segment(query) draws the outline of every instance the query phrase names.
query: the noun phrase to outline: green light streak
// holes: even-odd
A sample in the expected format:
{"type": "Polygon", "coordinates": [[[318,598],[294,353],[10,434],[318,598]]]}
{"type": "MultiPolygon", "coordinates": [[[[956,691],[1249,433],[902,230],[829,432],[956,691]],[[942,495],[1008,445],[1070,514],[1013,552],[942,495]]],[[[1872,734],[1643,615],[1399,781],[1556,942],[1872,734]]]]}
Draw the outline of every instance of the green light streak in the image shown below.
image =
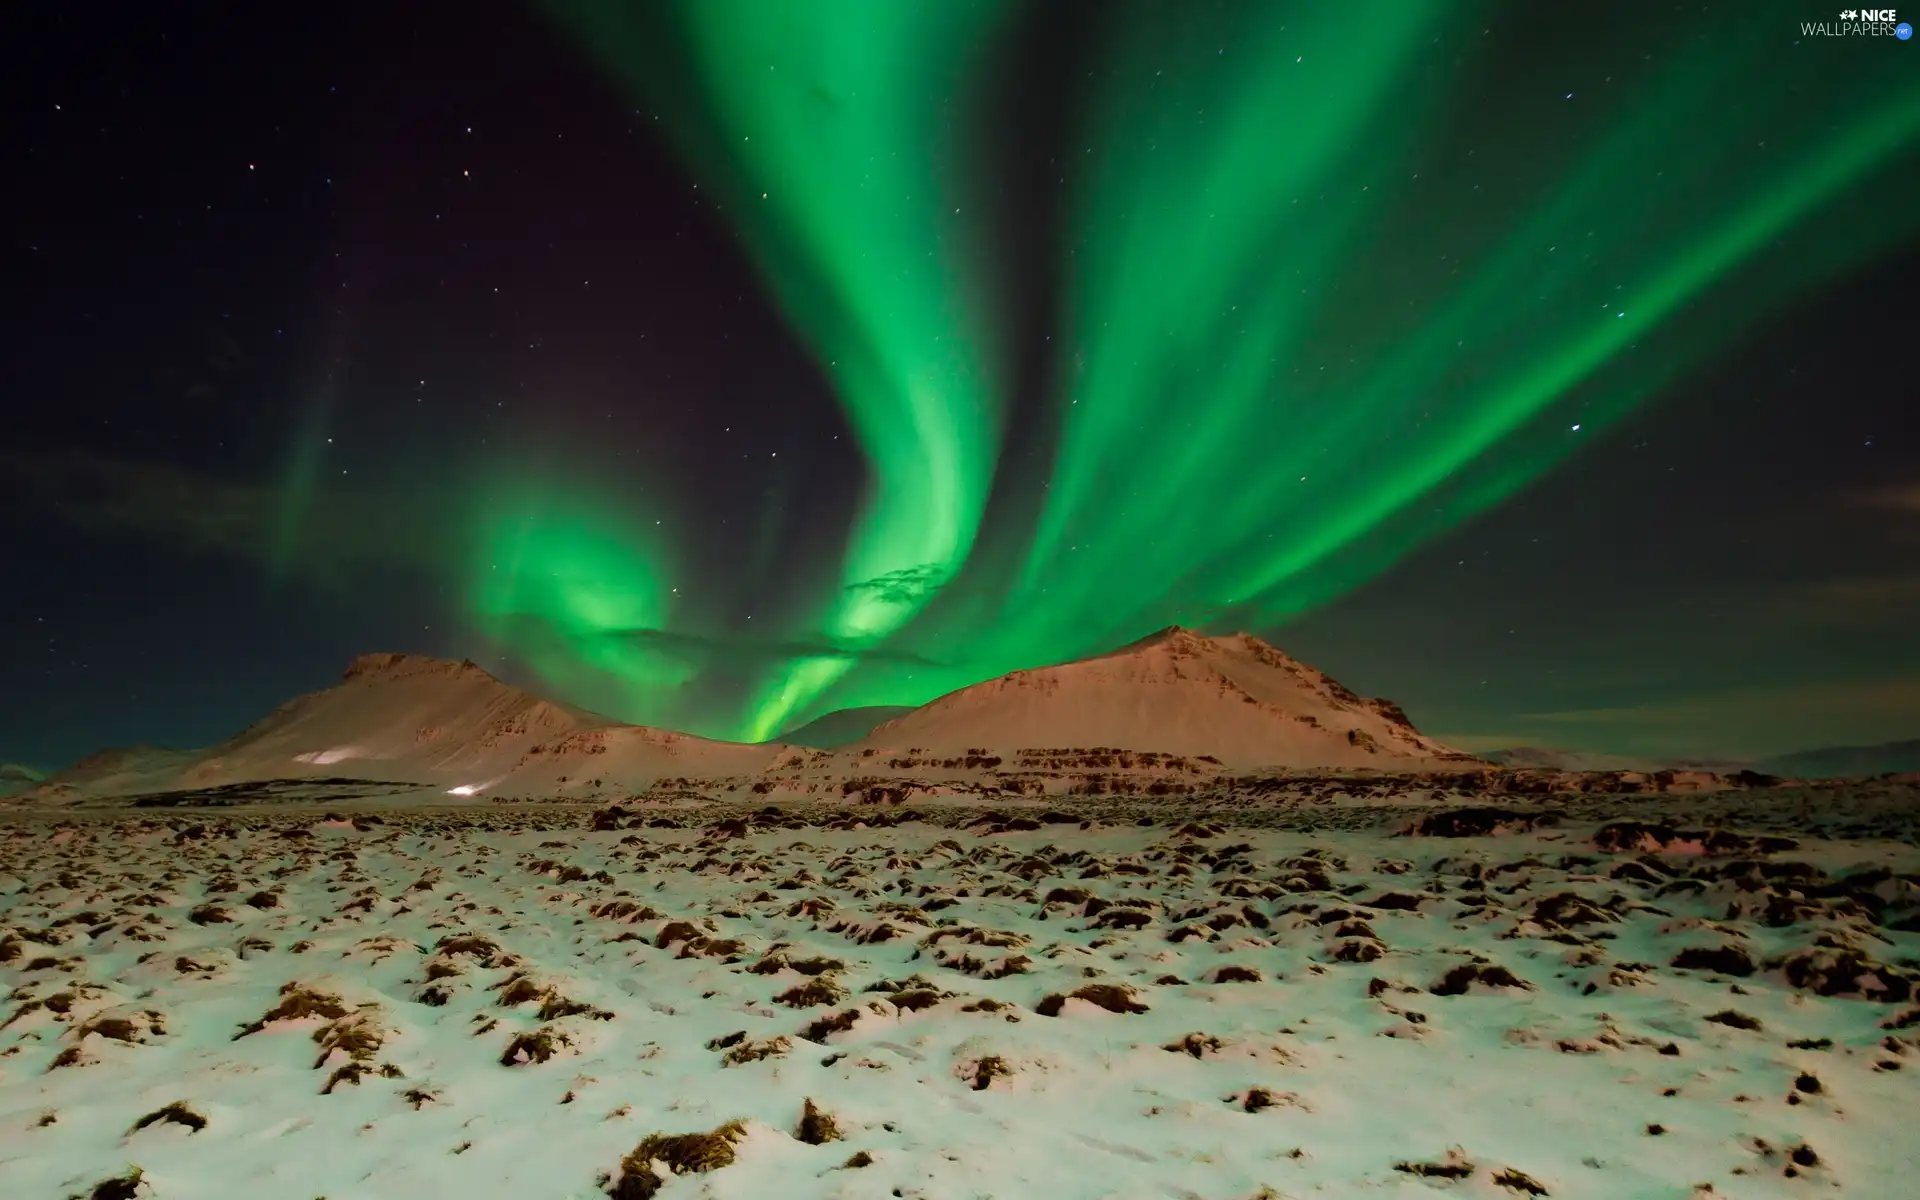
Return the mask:
{"type": "Polygon", "coordinates": [[[1355,588],[1415,547],[1523,488],[1615,418],[1736,339],[1781,300],[1912,235],[1913,211],[1881,206],[1874,221],[1819,222],[1920,141],[1920,91],[1895,56],[1859,57],[1845,87],[1831,79],[1831,66],[1764,25],[1672,30],[1658,61],[1608,99],[1607,120],[1582,139],[1553,137],[1552,115],[1492,123],[1499,135],[1463,142],[1453,163],[1422,161],[1429,114],[1440,120],[1433,56],[1483,68],[1458,50],[1480,34],[1474,13],[1426,4],[1405,9],[1402,28],[1369,30],[1296,11],[1253,8],[1218,21],[1140,8],[1094,103],[1076,235],[1062,264],[1072,282],[1072,341],[1063,350],[1063,440],[1018,585],[1000,607],[912,628],[904,644],[949,654],[951,669],[866,668],[831,694],[832,705],[910,703],[1000,672],[1097,651],[1174,619],[1269,626],[1355,588]],[[1506,209],[1495,207],[1480,183],[1501,183],[1506,209]],[[1290,76],[1316,60],[1324,75],[1290,76]]]}
{"type": "Polygon", "coordinates": [[[331,405],[327,396],[321,395],[307,405],[301,425],[296,432],[276,490],[274,518],[267,562],[269,581],[276,584],[285,581],[293,571],[300,550],[301,536],[317,492],[330,423],[331,405]]]}
{"type": "MultiPolygon", "coordinates": [[[[813,635],[855,649],[875,644],[909,621],[963,565],[972,546],[992,476],[1002,409],[979,280],[959,169],[964,122],[953,110],[1003,9],[999,3],[899,3],[895,0],[840,0],[831,4],[795,4],[787,0],[689,0],[675,8],[694,93],[675,100],[699,109],[697,116],[670,109],[675,133],[724,198],[724,206],[791,320],[828,373],[872,469],[868,495],[848,545],[840,589],[817,616],[813,635]]],[[[851,658],[813,656],[778,671],[752,703],[746,734],[767,738],[850,667],[851,658]]],[[[607,5],[567,5],[559,10],[628,78],[646,91],[636,37],[607,5]]]]}
{"type": "Polygon", "coordinates": [[[1913,236],[1920,213],[1901,203],[1861,220],[1863,183],[1912,176],[1920,133],[1920,81],[1898,45],[1795,45],[1793,21],[1682,13],[1647,27],[1644,49],[1568,53],[1564,70],[1587,75],[1577,102],[1497,57],[1484,12],[1437,0],[1409,0],[1379,22],[1313,5],[1107,6],[1078,122],[1061,148],[1068,224],[1057,263],[1066,301],[1051,345],[1060,438],[1033,528],[988,530],[993,555],[973,556],[1003,425],[1006,352],[992,335],[982,229],[968,218],[961,133],[1002,6],[845,0],[828,4],[689,0],[677,6],[678,87],[643,72],[643,40],[611,5],[561,5],[561,11],[634,86],[671,100],[662,113],[833,385],[873,472],[834,593],[795,640],[847,649],[792,658],[750,695],[741,730],[758,739],[824,707],[911,703],[1004,671],[1097,651],[1173,619],[1271,625],[1358,587],[1415,547],[1518,491],[1617,418],[1737,341],[1783,301],[1913,236]],[[1488,77],[1534,88],[1490,96],[1488,77]]]}
{"type": "MultiPolygon", "coordinates": [[[[1186,144],[1203,165],[1151,173],[1128,161],[1120,175],[1147,181],[1131,190],[1104,179],[1093,190],[1090,244],[1077,252],[1093,303],[1078,346],[1087,364],[1071,394],[1067,436],[1026,575],[1025,603],[1057,619],[1035,622],[1027,652],[1061,654],[1064,633],[1116,618],[1135,628],[1187,612],[1246,606],[1273,618],[1288,615],[1267,594],[1324,565],[1571,392],[1784,231],[1883,163],[1915,137],[1909,104],[1893,103],[1827,140],[1815,135],[1783,149],[1763,180],[1710,156],[1647,179],[1632,170],[1717,95],[1724,80],[1757,66],[1750,55],[1772,41],[1753,37],[1746,47],[1718,41],[1676,57],[1637,107],[1559,182],[1534,216],[1377,362],[1329,364],[1327,351],[1298,342],[1303,327],[1323,338],[1340,334],[1321,296],[1351,284],[1353,262],[1292,245],[1277,263],[1267,252],[1297,218],[1270,190],[1241,227],[1219,221],[1210,186],[1193,188],[1185,209],[1151,195],[1158,178],[1239,179],[1238,195],[1262,195],[1258,181],[1286,178],[1295,190],[1351,188],[1369,175],[1335,169],[1316,130],[1291,138],[1273,121],[1264,144],[1285,146],[1301,177],[1276,169],[1230,171],[1239,121],[1219,117],[1220,135],[1190,134],[1186,144]],[[1224,303],[1255,262],[1303,288],[1268,286],[1265,301],[1224,303]],[[1580,270],[1547,266],[1544,253],[1556,243],[1582,255],[1580,270]],[[1464,360],[1484,382],[1463,390],[1448,383],[1464,360]],[[1604,259],[1620,284],[1596,288],[1596,263],[1604,259]],[[1206,335],[1235,325],[1235,343],[1218,347],[1206,335]],[[1295,383],[1305,365],[1333,383],[1295,383]],[[1136,603],[1113,606],[1115,591],[1136,603]]],[[[1389,46],[1331,47],[1351,102],[1317,107],[1351,133],[1398,66],[1389,46]]],[[[1702,344],[1721,341],[1759,307],[1735,299],[1702,344]]],[[[1166,109],[1216,108],[1217,88],[1201,80],[1166,109]]],[[[1293,111],[1250,86],[1241,93],[1253,113],[1293,111]]],[[[1351,588],[1367,576],[1352,573],[1311,589],[1324,597],[1351,588]]],[[[1142,137],[1126,117],[1110,122],[1111,136],[1131,146],[1142,137]]],[[[1292,66],[1281,52],[1262,63],[1269,76],[1292,66]]],[[[1480,492],[1485,504],[1531,477],[1515,474],[1504,489],[1480,492]]],[[[1833,243],[1820,250],[1836,263],[1855,257],[1833,243]]],[[[1714,144],[1721,156],[1743,140],[1737,132],[1714,144]]],[[[1670,375],[1685,364],[1670,361],[1641,371],[1670,375]]],[[[1780,115],[1760,110],[1749,120],[1760,129],[1780,115]]],[[[1459,231],[1439,229],[1440,244],[1462,241],[1459,231]]],[[[1646,380],[1626,380],[1627,391],[1644,395],[1646,380]]]]}
{"type": "MultiPolygon", "coordinates": [[[[1311,537],[1264,561],[1252,559],[1227,587],[1227,596],[1257,595],[1310,568],[1346,544],[1370,532],[1400,508],[1413,502],[1657,327],[1663,320],[1851,181],[1920,134],[1920,93],[1904,104],[1875,112],[1865,123],[1848,128],[1780,184],[1744,208],[1721,228],[1711,230],[1673,267],[1633,290],[1632,313],[1619,308],[1611,321],[1602,315],[1584,335],[1576,335],[1551,356],[1528,367],[1508,384],[1488,392],[1483,403],[1425,445],[1425,453],[1389,488],[1377,488],[1321,520],[1311,537]]],[[[1857,232],[1842,239],[1857,245],[1857,232]]]]}
{"type": "Polygon", "coordinates": [[[668,625],[672,599],[663,548],[649,527],[625,514],[631,506],[578,488],[521,480],[490,487],[478,521],[468,605],[480,632],[516,653],[561,694],[627,719],[657,719],[667,713],[673,688],[690,677],[687,667],[656,652],[644,636],[668,625]]]}
{"type": "MultiPolygon", "coordinates": [[[[1356,180],[1351,201],[1332,210],[1300,204],[1336,172],[1352,172],[1357,143],[1380,159],[1379,111],[1418,46],[1429,40],[1447,4],[1424,2],[1399,5],[1393,20],[1357,22],[1335,9],[1292,10],[1275,4],[1251,11],[1250,28],[1223,29],[1219,20],[1139,18],[1129,30],[1098,106],[1092,138],[1105,151],[1081,190],[1079,223],[1087,244],[1076,249],[1075,342],[1087,365],[1070,386],[1064,442],[1031,555],[1028,580],[1055,579],[1060,555],[1081,552],[1073,526],[1131,527],[1130,514],[1164,514],[1219,464],[1219,451],[1262,415],[1274,366],[1313,313],[1294,281],[1320,278],[1336,264],[1370,204],[1356,180]],[[1221,437],[1188,436],[1182,418],[1198,411],[1221,437]],[[1152,445],[1150,472],[1115,470],[1152,445]]],[[[1109,539],[1074,562],[1089,585],[1138,552],[1133,538],[1109,539]]]]}

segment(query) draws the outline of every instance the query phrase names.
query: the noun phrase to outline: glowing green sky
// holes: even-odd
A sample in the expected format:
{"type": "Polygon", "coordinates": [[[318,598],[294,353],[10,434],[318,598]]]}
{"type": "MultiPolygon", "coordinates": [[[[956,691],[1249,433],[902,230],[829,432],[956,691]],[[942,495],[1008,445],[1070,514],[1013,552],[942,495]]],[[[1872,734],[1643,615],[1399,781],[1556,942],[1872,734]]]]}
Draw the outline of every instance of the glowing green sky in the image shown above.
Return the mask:
{"type": "Polygon", "coordinates": [[[211,745],[370,650],[470,658],[518,687],[626,720],[725,738],[768,738],[836,709],[911,704],[1007,671],[1104,651],[1172,622],[1261,635],[1463,747],[1556,746],[1675,760],[1912,738],[1920,731],[1920,411],[1908,402],[1920,239],[1920,46],[1841,27],[1800,0],[1724,5],[1408,0],[1377,8],[1279,0],[538,0],[476,7],[455,25],[413,5],[288,16],[247,7],[182,39],[163,15],[36,25],[44,50],[23,59],[11,323],[14,404],[0,449],[0,657],[33,686],[0,691],[0,759],[51,768],[109,744],[211,745]],[[90,83],[103,46],[124,49],[111,89],[90,83]]]}
{"type": "Polygon", "coordinates": [[[484,633],[517,646],[530,664],[565,694],[622,709],[647,709],[653,696],[686,680],[685,670],[622,633],[666,627],[671,617],[671,586],[662,570],[667,557],[653,529],[619,501],[509,477],[495,481],[481,507],[481,535],[471,567],[476,580],[471,599],[484,633]],[[609,695],[606,682],[615,680],[621,687],[609,695]]]}
{"type": "MultiPolygon", "coordinates": [[[[1910,163],[1920,132],[1920,72],[1899,52],[1849,55],[1793,43],[1790,22],[1678,15],[1638,31],[1594,31],[1588,49],[1534,66],[1513,60],[1477,5],[1407,0],[1384,22],[1322,5],[1112,5],[1085,38],[1060,142],[1049,148],[1059,192],[1021,198],[1062,214],[1044,405],[1055,433],[1038,463],[1003,445],[1012,390],[1008,281],[990,269],[995,228],[971,207],[1004,183],[998,154],[1031,132],[987,126],[988,99],[1012,86],[997,47],[1034,12],[1001,4],[686,0],[664,26],[638,24],[611,5],[559,5],[556,11],[628,94],[654,107],[832,386],[869,471],[835,579],[787,616],[790,641],[826,648],[772,665],[707,732],[758,739],[835,706],[912,703],[999,672],[1100,650],[1172,620],[1272,628],[1371,579],[1408,551],[1522,488],[1793,296],[1911,235],[1914,207],[1869,203],[1871,183],[1910,163]],[[1038,501],[983,529],[997,488],[1038,501]]],[[[533,516],[510,503],[488,512],[489,542],[539,583],[475,585],[481,614],[539,613],[541,672],[598,671],[645,690],[680,673],[608,634],[672,626],[671,564],[604,514],[533,516]]]]}
{"type": "MultiPolygon", "coordinates": [[[[705,107],[697,128],[675,128],[726,196],[736,222],[788,314],[830,377],[872,469],[870,489],[849,539],[838,591],[819,600],[809,624],[830,644],[867,649],[901,628],[966,561],[990,486],[1002,406],[993,341],[983,330],[984,289],[961,184],[965,115],[956,105],[1000,16],[1000,4],[907,6],[890,0],[856,0],[830,7],[750,1],[682,4],[677,12],[685,62],[705,107]]],[[[745,718],[744,736],[768,738],[849,669],[850,657],[797,658],[764,683],[745,718]]],[[[635,64],[617,56],[635,35],[611,35],[617,68],[635,64]]]]}

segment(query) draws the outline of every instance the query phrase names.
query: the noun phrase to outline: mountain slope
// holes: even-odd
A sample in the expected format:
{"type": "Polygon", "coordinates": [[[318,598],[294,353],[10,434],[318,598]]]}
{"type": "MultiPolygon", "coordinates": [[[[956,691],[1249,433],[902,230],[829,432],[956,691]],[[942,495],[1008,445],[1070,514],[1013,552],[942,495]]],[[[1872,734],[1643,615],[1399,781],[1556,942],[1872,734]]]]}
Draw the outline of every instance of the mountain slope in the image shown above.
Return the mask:
{"type": "Polygon", "coordinates": [[[41,781],[42,775],[33,769],[21,764],[6,763],[0,765],[0,795],[6,795],[33,786],[41,781]]]}
{"type": "Polygon", "coordinates": [[[315,778],[365,779],[419,784],[471,794],[498,792],[556,794],[574,790],[609,791],[646,786],[662,778],[730,775],[758,771],[787,749],[779,744],[749,746],[632,725],[538,697],[504,683],[474,664],[406,654],[368,654],[355,659],[338,685],[292,699],[236,736],[204,751],[108,751],[49,778],[37,791],[52,798],[202,788],[257,780],[315,778]]]}
{"type": "Polygon", "coordinates": [[[1212,757],[1231,767],[1335,768],[1400,766],[1425,762],[1469,762],[1471,758],[1419,734],[1392,701],[1361,698],[1317,670],[1300,663],[1248,633],[1212,639],[1178,627],[1170,627],[1113,652],[1055,666],[1019,671],[950,693],[876,728],[858,747],[957,754],[976,748],[997,751],[1044,747],[1106,747],[1212,757]]]}
{"type": "Polygon", "coordinates": [[[1780,756],[1766,761],[1761,769],[1769,773],[1798,778],[1836,778],[1866,776],[1890,773],[1920,772],[1920,738],[1865,746],[1822,747],[1780,756]]]}
{"type": "Polygon", "coordinates": [[[782,733],[778,740],[789,745],[821,749],[832,749],[858,741],[884,722],[914,711],[912,706],[877,705],[834,710],[782,733]]]}

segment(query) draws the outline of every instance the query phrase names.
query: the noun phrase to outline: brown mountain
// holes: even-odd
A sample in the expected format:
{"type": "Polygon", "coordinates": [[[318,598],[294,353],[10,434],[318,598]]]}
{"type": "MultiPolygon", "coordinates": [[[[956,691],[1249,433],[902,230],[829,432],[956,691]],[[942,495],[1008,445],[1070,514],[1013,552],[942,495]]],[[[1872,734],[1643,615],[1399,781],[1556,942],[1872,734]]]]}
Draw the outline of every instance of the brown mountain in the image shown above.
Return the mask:
{"type": "Polygon", "coordinates": [[[957,690],[877,727],[855,747],[960,754],[976,748],[1000,753],[1019,749],[1106,747],[1212,757],[1229,767],[1346,768],[1472,762],[1472,758],[1419,734],[1396,703],[1364,698],[1248,633],[1212,638],[1171,626],[1111,653],[1048,667],[1023,670],[957,690]]]}
{"type": "Polygon", "coordinates": [[[622,723],[605,716],[544,699],[508,685],[474,664],[406,654],[366,654],[354,660],[338,685],[294,698],[238,735],[201,751],[137,750],[103,752],[51,777],[34,791],[46,799],[204,788],[249,781],[312,778],[365,779],[418,784],[464,795],[596,792],[640,789],[668,777],[710,777],[755,773],[788,751],[782,744],[745,745],[622,723]]]}

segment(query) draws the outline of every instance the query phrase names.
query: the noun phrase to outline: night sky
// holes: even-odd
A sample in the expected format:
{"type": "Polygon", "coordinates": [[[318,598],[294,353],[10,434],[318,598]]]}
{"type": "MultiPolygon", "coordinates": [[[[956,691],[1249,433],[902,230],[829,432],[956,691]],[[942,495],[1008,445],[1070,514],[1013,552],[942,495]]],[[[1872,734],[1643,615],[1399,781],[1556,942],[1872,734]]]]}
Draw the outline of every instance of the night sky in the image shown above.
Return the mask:
{"type": "Polygon", "coordinates": [[[1920,335],[1920,45],[1884,36],[1802,36],[1827,6],[1397,2],[1387,22],[1354,5],[695,0],[679,5],[10,6],[0,25],[5,61],[5,412],[0,455],[0,759],[51,768],[109,744],[207,745],[377,649],[469,657],[513,682],[630,720],[755,741],[841,706],[915,703],[1000,672],[1099,652],[1171,623],[1259,634],[1470,750],[1522,743],[1629,754],[1744,757],[1920,736],[1920,335]]]}

